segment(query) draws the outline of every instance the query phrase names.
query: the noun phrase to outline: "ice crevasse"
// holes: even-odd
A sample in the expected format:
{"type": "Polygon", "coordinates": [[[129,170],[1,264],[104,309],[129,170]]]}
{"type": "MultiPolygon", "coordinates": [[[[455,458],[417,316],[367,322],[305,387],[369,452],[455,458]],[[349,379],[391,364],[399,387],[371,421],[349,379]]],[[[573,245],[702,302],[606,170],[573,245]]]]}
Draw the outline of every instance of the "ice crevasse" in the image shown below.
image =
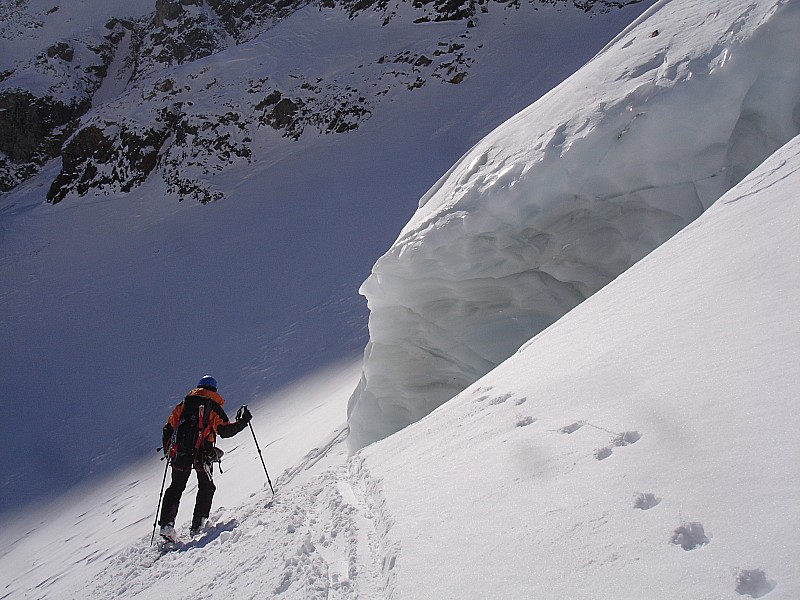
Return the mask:
{"type": "Polygon", "coordinates": [[[370,340],[365,350],[362,377],[348,404],[349,444],[353,451],[399,430],[425,416],[513,354],[522,345],[683,228],[800,131],[800,0],[665,0],[654,5],[572,77],[488,135],[454,165],[420,201],[418,209],[387,253],[378,260],[361,290],[368,300],[370,340]]]}

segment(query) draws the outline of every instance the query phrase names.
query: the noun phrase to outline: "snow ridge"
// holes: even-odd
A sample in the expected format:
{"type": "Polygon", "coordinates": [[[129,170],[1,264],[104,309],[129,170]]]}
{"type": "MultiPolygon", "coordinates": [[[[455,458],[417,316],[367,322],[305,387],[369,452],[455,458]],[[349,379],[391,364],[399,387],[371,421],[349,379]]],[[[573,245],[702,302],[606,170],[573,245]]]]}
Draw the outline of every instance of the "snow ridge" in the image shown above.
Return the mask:
{"type": "Polygon", "coordinates": [[[565,83],[503,125],[472,149],[420,201],[418,210],[389,251],[379,259],[361,290],[370,306],[370,334],[361,382],[349,402],[350,444],[355,450],[421,418],[512,355],[519,347],[687,225],[800,130],[800,65],[785,58],[800,53],[800,4],[788,2],[699,2],[678,0],[660,3],[565,83]]]}

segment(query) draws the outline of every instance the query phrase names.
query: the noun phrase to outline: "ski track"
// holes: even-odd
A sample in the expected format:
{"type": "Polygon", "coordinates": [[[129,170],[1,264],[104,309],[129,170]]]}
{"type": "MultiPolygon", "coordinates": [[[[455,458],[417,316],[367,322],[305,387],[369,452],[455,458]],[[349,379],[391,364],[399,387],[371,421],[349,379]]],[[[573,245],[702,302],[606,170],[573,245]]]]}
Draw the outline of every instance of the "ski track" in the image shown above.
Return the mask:
{"type": "MultiPolygon", "coordinates": [[[[386,514],[380,483],[373,480],[359,458],[347,459],[343,442],[348,432],[345,428],[336,432],[328,443],[310,451],[296,467],[286,470],[276,481],[277,494],[273,497],[268,488],[253,495],[250,502],[234,509],[220,508],[214,511],[201,535],[191,540],[185,527],[177,532],[184,542],[172,550],[162,551],[157,544],[150,545],[150,533],[110,559],[109,563],[81,594],[86,598],[237,598],[301,598],[305,600],[384,599],[392,596],[395,569],[399,550],[396,545],[389,551],[384,539],[392,521],[386,514]]],[[[194,500],[186,495],[182,501],[190,503],[194,500]]]]}

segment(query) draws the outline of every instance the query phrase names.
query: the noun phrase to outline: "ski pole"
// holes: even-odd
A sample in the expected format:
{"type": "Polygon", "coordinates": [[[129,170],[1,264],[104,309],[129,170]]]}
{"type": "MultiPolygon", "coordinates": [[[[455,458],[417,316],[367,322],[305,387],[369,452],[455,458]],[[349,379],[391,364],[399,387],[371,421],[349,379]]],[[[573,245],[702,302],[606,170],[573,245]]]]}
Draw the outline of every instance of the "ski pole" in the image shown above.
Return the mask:
{"type": "Polygon", "coordinates": [[[163,495],[167,473],[170,463],[169,459],[166,459],[166,464],[160,492],[159,497],[158,505],[155,517],[152,536],[151,537],[151,546],[153,543],[154,539],[160,511],[163,495]]]}
{"type": "Polygon", "coordinates": [[[267,479],[269,485],[274,497],[275,492],[267,470],[260,447],[257,440],[256,436],[251,423],[247,421],[254,439],[255,444],[263,466],[267,479]]]}

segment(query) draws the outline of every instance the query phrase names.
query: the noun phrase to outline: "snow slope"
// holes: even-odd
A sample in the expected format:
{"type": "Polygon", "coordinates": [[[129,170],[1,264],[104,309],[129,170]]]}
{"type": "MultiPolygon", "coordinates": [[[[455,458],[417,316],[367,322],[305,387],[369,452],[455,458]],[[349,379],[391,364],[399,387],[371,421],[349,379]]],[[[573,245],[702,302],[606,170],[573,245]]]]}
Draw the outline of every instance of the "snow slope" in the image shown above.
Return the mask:
{"type": "MultiPolygon", "coordinates": [[[[267,288],[248,290],[245,301],[189,301],[159,293],[162,285],[180,287],[204,272],[233,284],[256,272],[276,273],[268,260],[243,265],[233,258],[252,257],[266,244],[297,273],[309,255],[294,257],[293,237],[309,244],[339,212],[320,214],[309,200],[299,217],[261,208],[265,178],[240,179],[236,205],[168,206],[147,187],[124,198],[127,210],[114,214],[115,197],[41,206],[42,180],[32,181],[4,207],[3,264],[14,279],[3,297],[10,314],[0,333],[42,330],[37,336],[11,338],[16,350],[2,375],[15,383],[44,366],[60,376],[71,374],[102,400],[114,381],[138,381],[128,398],[161,397],[151,416],[132,416],[125,401],[74,415],[92,397],[87,393],[54,414],[65,421],[62,434],[54,417],[28,450],[59,436],[54,447],[64,459],[94,456],[105,474],[42,506],[20,508],[0,525],[0,597],[17,598],[472,598],[796,598],[800,590],[796,411],[800,315],[794,299],[800,289],[797,197],[800,139],[795,138],[682,232],[524,346],[515,355],[425,419],[349,458],[344,445],[343,407],[359,373],[353,366],[336,367],[297,387],[264,393],[265,374],[298,379],[342,354],[330,316],[349,313],[347,296],[329,295],[342,280],[340,249],[354,245],[346,260],[362,253],[358,200],[336,223],[353,226],[350,237],[320,239],[314,270],[302,285],[274,286],[288,299],[266,305],[280,312],[308,292],[310,302],[287,314],[318,318],[307,332],[295,333],[305,319],[281,320],[252,332],[267,288]],[[117,449],[125,460],[103,456],[102,445],[126,427],[154,431],[201,361],[168,350],[166,339],[187,327],[219,341],[230,335],[237,341],[206,356],[225,369],[223,393],[235,409],[243,398],[254,401],[255,426],[279,495],[271,502],[247,431],[224,443],[227,453],[210,526],[180,550],[163,556],[148,543],[163,468],[146,439],[117,449]],[[151,357],[154,371],[174,374],[158,396],[147,379],[137,379],[142,354],[151,357]],[[73,346],[53,347],[52,322],[67,324],[73,346]],[[212,248],[191,245],[197,231],[219,235],[212,248]],[[219,330],[194,329],[209,314],[226,318],[219,330]],[[255,337],[262,352],[290,348],[278,364],[253,351],[255,337]],[[297,322],[276,347],[268,333],[297,322]],[[142,340],[130,332],[153,319],[142,340]],[[66,224],[72,239],[58,237],[66,224]],[[272,219],[287,227],[264,227],[272,219]],[[123,339],[123,352],[110,342],[123,339]]],[[[304,157],[282,163],[313,193],[326,188],[314,168],[357,148],[341,140],[327,141],[304,157]]],[[[346,157],[356,163],[333,186],[358,196],[370,188],[351,188],[353,173],[383,173],[393,162],[375,144],[346,157]]],[[[391,118],[370,120],[398,141],[394,148],[418,149],[412,163],[425,161],[425,131],[387,127],[391,118]]],[[[185,536],[191,495],[186,493],[177,525],[185,536]]],[[[54,480],[69,479],[80,467],[52,470],[54,480]]],[[[35,395],[10,408],[28,416],[35,395]]],[[[24,479],[24,486],[41,485],[52,493],[55,483],[24,479]]],[[[412,105],[397,103],[394,116],[413,113],[412,105]]],[[[710,115],[701,97],[688,108],[710,115]]],[[[49,453],[32,453],[47,469],[49,453]]]]}
{"type": "MultiPolygon", "coordinates": [[[[644,9],[644,4],[590,18],[577,9],[535,9],[526,4],[518,11],[496,6],[470,34],[475,65],[458,86],[440,82],[412,90],[399,85],[357,130],[339,135],[308,134],[295,142],[269,127],[255,127],[248,145],[253,155],[219,170],[213,160],[203,174],[210,186],[225,193],[226,201],[200,206],[189,200],[179,203],[158,172],[126,194],[111,185],[68,197],[53,207],[43,201],[62,164],[55,160],[0,201],[0,339],[9,348],[0,364],[6,409],[26,422],[6,433],[4,473],[0,477],[0,511],[7,512],[53,496],[89,476],[102,477],[153,453],[166,415],[203,373],[210,372],[221,382],[221,392],[233,409],[360,351],[366,342],[366,310],[356,288],[414,210],[414,201],[481,136],[568,76],[644,9]]],[[[338,81],[343,88],[361,81],[363,71],[351,74],[359,64],[370,65],[386,52],[417,54],[465,31],[464,23],[413,23],[401,14],[382,29],[380,16],[369,12],[352,20],[344,11],[307,6],[256,39],[192,63],[168,69],[147,83],[172,78],[176,89],[156,95],[166,107],[183,100],[190,119],[244,109],[243,91],[254,80],[293,81],[298,76],[338,81]]],[[[69,15],[60,34],[75,36],[94,14],[101,29],[109,11],[126,3],[84,2],[78,20],[72,3],[47,17],[47,25],[14,40],[14,56],[34,56],[59,38],[50,28],[59,15],[69,15]]],[[[149,126],[156,109],[141,98],[154,90],[137,87],[121,97],[115,87],[98,91],[107,102],[91,109],[86,121],[120,112],[125,119],[149,126]]],[[[194,138],[184,136],[185,148],[169,146],[185,176],[190,172],[194,138]]],[[[383,68],[396,71],[410,77],[414,65],[390,63],[383,68]]],[[[126,4],[134,13],[144,5],[126,4]]],[[[24,5],[37,12],[42,3],[24,5]]],[[[210,134],[193,120],[189,125],[210,134]]]]}
{"type": "Polygon", "coordinates": [[[743,597],[796,598],[800,595],[799,453],[800,313],[796,298],[800,288],[800,138],[795,138],[689,227],[524,346],[518,353],[425,419],[356,455],[355,462],[380,483],[390,521],[384,542],[397,556],[389,573],[395,598],[739,598],[743,597]]]}
{"type": "Polygon", "coordinates": [[[350,446],[356,450],[421,418],[507,358],[525,341],[548,326],[681,229],[800,130],[800,3],[787,1],[682,1],[659,2],[572,77],[479,142],[420,200],[419,208],[388,252],[378,260],[362,289],[370,309],[370,337],[361,381],[349,404],[350,446]]]}
{"type": "MultiPolygon", "coordinates": [[[[158,547],[149,545],[165,466],[155,454],[126,467],[105,480],[88,480],[40,509],[32,508],[0,523],[0,598],[54,598],[168,597],[178,590],[188,593],[195,586],[208,587],[224,570],[217,553],[225,553],[232,558],[231,577],[240,574],[239,565],[251,551],[247,544],[228,546],[229,538],[238,541],[244,531],[238,524],[252,522],[244,515],[259,514],[272,496],[249,429],[218,444],[226,451],[222,463],[223,473],[215,472],[216,492],[211,522],[204,533],[184,550],[159,560],[158,547]],[[195,571],[186,562],[202,556],[195,571]]],[[[330,452],[328,460],[345,455],[342,442],[346,434],[344,415],[346,400],[358,376],[358,363],[334,364],[252,403],[252,422],[272,483],[280,494],[265,512],[283,530],[294,511],[310,504],[304,491],[306,473],[330,452]],[[295,498],[290,484],[300,488],[300,498],[295,498]]],[[[187,538],[196,485],[193,477],[183,497],[177,523],[178,532],[187,538]]],[[[249,586],[258,587],[259,570],[254,570],[249,586]]],[[[272,532],[268,544],[287,542],[272,532]]],[[[263,567],[277,573],[274,563],[265,563],[263,567]]],[[[274,561],[283,559],[273,548],[274,561]]],[[[254,561],[261,561],[260,553],[253,553],[254,561]]],[[[254,542],[261,536],[249,536],[254,542]]],[[[230,594],[220,587],[220,594],[230,594]]],[[[205,597],[201,590],[196,597],[205,597]]]]}
{"type": "Polygon", "coordinates": [[[149,544],[152,514],[138,489],[158,490],[158,462],[154,461],[56,511],[63,517],[57,529],[49,519],[0,557],[1,572],[16,574],[2,589],[5,597],[102,598],[443,598],[636,598],[793,599],[800,593],[799,555],[797,406],[800,312],[794,299],[800,288],[800,245],[795,234],[800,223],[800,138],[796,138],[685,230],[533,340],[487,376],[418,423],[349,457],[331,407],[341,412],[358,368],[328,373],[288,395],[285,415],[269,414],[286,440],[297,440],[296,428],[320,443],[304,457],[288,447],[265,448],[266,455],[292,463],[276,481],[276,498],[264,488],[250,440],[235,438],[219,488],[229,490],[203,534],[164,556],[149,544]],[[54,542],[83,551],[47,553],[54,542]]]}

